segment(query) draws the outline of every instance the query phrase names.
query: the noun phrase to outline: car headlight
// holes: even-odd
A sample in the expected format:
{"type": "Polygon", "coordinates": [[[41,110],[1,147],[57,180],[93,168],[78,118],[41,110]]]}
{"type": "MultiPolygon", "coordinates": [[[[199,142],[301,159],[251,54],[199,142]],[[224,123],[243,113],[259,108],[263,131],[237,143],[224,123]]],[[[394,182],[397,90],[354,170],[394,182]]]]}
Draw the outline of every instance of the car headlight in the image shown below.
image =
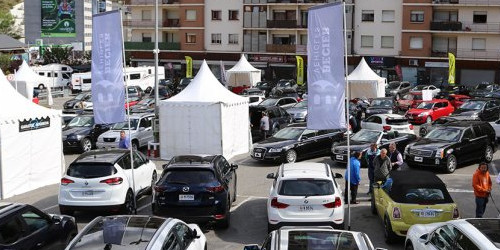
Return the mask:
{"type": "Polygon", "coordinates": [[[478,118],[478,113],[475,113],[471,115],[471,118],[476,119],[478,118]]]}
{"type": "Polygon", "coordinates": [[[275,153],[283,151],[282,150],[282,148],[270,148],[269,151],[269,153],[275,153]]]}
{"type": "Polygon", "coordinates": [[[443,159],[444,157],[444,149],[438,149],[436,152],[436,156],[434,157],[439,158],[443,159]]]}
{"type": "Polygon", "coordinates": [[[79,140],[83,138],[83,136],[81,135],[71,134],[73,135],[68,135],[67,138],[70,139],[75,140],[79,140]]]}
{"type": "Polygon", "coordinates": [[[368,109],[364,112],[368,114],[371,113],[371,110],[368,109]]]}
{"type": "Polygon", "coordinates": [[[419,114],[418,117],[421,117],[426,116],[429,114],[427,112],[423,112],[419,114]]]}

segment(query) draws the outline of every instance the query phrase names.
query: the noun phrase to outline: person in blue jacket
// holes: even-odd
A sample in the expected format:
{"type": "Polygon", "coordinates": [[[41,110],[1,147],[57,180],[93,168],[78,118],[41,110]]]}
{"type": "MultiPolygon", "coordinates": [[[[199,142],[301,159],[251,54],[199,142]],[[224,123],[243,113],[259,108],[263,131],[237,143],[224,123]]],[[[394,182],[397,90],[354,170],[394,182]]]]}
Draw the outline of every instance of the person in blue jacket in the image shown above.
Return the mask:
{"type": "Polygon", "coordinates": [[[358,204],[360,203],[356,200],[357,196],[358,187],[360,183],[361,179],[360,174],[360,165],[361,165],[359,160],[362,156],[361,152],[354,152],[350,159],[350,167],[347,169],[346,167],[345,176],[345,188],[344,197],[346,204],[348,201],[348,169],[350,172],[350,189],[351,199],[350,203],[353,204],[358,204]]]}

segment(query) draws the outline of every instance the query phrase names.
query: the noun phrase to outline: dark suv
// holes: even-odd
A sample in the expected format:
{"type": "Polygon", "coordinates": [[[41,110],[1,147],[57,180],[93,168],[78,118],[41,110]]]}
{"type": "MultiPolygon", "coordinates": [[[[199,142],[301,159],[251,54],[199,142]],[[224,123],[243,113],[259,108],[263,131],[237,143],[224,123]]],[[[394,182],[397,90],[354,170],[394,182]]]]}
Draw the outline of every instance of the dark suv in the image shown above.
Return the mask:
{"type": "Polygon", "coordinates": [[[77,235],[78,231],[74,218],[70,216],[60,215],[50,215],[30,205],[22,204],[0,203],[0,249],[64,249],[69,242],[77,235]]]}
{"type": "Polygon", "coordinates": [[[169,163],[163,166],[164,170],[161,177],[154,187],[152,206],[153,214],[178,218],[186,221],[199,222],[215,222],[217,227],[224,228],[228,228],[230,221],[230,212],[231,204],[236,200],[237,192],[236,194],[237,179],[236,170],[239,165],[231,164],[221,155],[184,155],[173,157],[169,163]]]}
{"type": "Polygon", "coordinates": [[[267,113],[269,118],[270,132],[269,134],[274,134],[282,128],[286,126],[293,121],[291,115],[286,112],[283,108],[276,106],[264,106],[258,105],[249,107],[250,116],[251,130],[253,142],[263,139],[261,134],[260,127],[260,121],[262,117],[262,113],[265,112],[267,113]]]}
{"type": "Polygon", "coordinates": [[[488,162],[492,161],[494,152],[496,151],[496,137],[495,132],[491,125],[487,122],[479,121],[456,121],[448,123],[445,127],[439,127],[427,133],[425,137],[420,139],[415,142],[410,144],[405,148],[404,157],[409,166],[440,167],[444,169],[447,173],[453,173],[459,164],[476,160],[484,160],[488,162]]]}

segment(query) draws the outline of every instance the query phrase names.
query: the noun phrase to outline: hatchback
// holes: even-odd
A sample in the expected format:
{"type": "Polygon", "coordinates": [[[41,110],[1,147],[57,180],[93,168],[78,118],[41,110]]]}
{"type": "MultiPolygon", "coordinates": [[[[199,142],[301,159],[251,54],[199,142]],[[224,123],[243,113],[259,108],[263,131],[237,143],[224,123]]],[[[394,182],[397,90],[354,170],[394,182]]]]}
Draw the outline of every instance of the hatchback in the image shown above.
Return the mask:
{"type": "Polygon", "coordinates": [[[441,117],[450,115],[454,111],[454,107],[452,105],[448,100],[440,99],[434,99],[430,101],[425,101],[421,103],[415,108],[411,108],[406,114],[406,116],[409,120],[411,122],[416,124],[429,123],[441,117]]]}
{"type": "Polygon", "coordinates": [[[407,133],[412,134],[414,133],[414,129],[413,125],[409,123],[407,118],[403,116],[395,114],[377,114],[369,117],[361,122],[361,128],[369,129],[373,130],[382,131],[397,131],[401,133],[407,133]]]}

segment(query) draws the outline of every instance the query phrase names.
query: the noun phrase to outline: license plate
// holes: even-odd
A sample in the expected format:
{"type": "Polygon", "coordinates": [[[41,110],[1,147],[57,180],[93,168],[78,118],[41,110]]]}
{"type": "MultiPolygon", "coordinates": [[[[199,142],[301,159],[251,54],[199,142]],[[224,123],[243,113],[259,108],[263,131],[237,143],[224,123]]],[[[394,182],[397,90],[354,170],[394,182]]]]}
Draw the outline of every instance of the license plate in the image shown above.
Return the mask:
{"type": "Polygon", "coordinates": [[[255,153],[254,156],[257,157],[262,157],[262,154],[260,153],[255,153]]]}
{"type": "Polygon", "coordinates": [[[343,156],[341,155],[336,155],[336,159],[339,160],[343,160],[343,156]]]}
{"type": "Polygon", "coordinates": [[[299,209],[299,211],[303,212],[312,211],[313,211],[313,207],[311,206],[300,206],[299,209]]]}
{"type": "Polygon", "coordinates": [[[87,191],[83,191],[82,195],[85,196],[93,196],[94,192],[91,190],[87,191]]]}
{"type": "Polygon", "coordinates": [[[418,215],[420,217],[436,217],[436,212],[431,210],[422,210],[424,211],[420,211],[418,215]]]}
{"type": "Polygon", "coordinates": [[[423,158],[418,156],[415,156],[414,160],[417,162],[423,162],[423,158]]]}
{"type": "Polygon", "coordinates": [[[193,201],[194,199],[194,195],[179,195],[179,201],[193,201]]]}

